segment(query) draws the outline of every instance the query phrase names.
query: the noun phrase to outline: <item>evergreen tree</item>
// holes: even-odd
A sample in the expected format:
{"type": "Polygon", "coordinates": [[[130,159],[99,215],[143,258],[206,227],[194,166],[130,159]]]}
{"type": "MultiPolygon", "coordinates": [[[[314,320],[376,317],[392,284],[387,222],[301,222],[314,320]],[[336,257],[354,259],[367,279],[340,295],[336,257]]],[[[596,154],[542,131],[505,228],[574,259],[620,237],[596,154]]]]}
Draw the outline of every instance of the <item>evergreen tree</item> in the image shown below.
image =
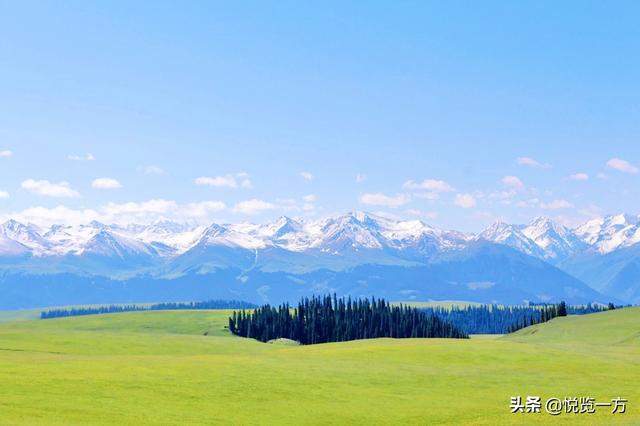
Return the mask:
{"type": "Polygon", "coordinates": [[[40,319],[47,319],[60,317],[79,316],[86,315],[115,313],[135,311],[158,310],[182,310],[213,309],[251,309],[257,306],[248,302],[233,300],[212,300],[200,302],[172,302],[147,305],[112,305],[92,307],[87,307],[52,309],[40,312],[40,319]]]}
{"type": "Polygon", "coordinates": [[[466,339],[467,335],[436,316],[407,306],[392,306],[383,299],[359,299],[355,300],[340,298],[334,296],[303,298],[293,310],[288,304],[282,304],[276,308],[269,305],[262,306],[249,313],[243,311],[238,313],[234,312],[229,319],[229,330],[236,335],[253,338],[264,342],[279,338],[286,338],[298,341],[303,344],[311,344],[383,337],[406,338],[442,337],[466,339]]]}
{"type": "Polygon", "coordinates": [[[566,303],[563,301],[561,301],[557,309],[558,309],[557,316],[567,316],[567,312],[566,303]]]}

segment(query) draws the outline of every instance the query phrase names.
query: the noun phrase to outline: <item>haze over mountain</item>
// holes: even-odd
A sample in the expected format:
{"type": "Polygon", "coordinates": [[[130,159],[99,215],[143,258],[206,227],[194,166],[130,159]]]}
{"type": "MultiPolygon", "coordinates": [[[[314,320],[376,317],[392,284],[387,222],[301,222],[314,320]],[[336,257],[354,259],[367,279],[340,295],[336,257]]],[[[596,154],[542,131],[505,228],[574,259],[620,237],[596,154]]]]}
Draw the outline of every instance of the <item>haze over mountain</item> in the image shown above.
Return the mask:
{"type": "Polygon", "coordinates": [[[451,298],[505,303],[538,302],[564,299],[574,302],[620,300],[628,302],[638,301],[640,284],[638,269],[640,232],[638,216],[620,215],[592,220],[573,230],[540,216],[524,226],[497,222],[476,235],[434,228],[418,220],[399,221],[364,212],[354,212],[317,220],[299,220],[283,217],[266,224],[239,223],[233,224],[190,225],[163,220],[149,224],[109,225],[95,222],[79,225],[54,225],[47,229],[10,220],[0,226],[0,286],[11,289],[4,298],[4,306],[38,305],[53,300],[64,303],[63,293],[72,298],[65,303],[107,302],[106,296],[124,301],[142,301],[150,297],[161,298],[166,290],[154,292],[153,282],[172,283],[168,297],[178,298],[190,295],[194,281],[204,286],[202,294],[242,295],[245,299],[279,301],[318,291],[334,291],[351,295],[378,294],[397,299],[421,300],[451,298]],[[136,290],[144,281],[146,290],[140,293],[136,290]],[[120,294],[113,289],[120,286],[128,287],[120,294]],[[73,289],[63,290],[69,282],[74,282],[73,289]],[[45,281],[39,290],[33,283],[45,281]],[[77,301],[73,293],[84,296],[77,301]]]}

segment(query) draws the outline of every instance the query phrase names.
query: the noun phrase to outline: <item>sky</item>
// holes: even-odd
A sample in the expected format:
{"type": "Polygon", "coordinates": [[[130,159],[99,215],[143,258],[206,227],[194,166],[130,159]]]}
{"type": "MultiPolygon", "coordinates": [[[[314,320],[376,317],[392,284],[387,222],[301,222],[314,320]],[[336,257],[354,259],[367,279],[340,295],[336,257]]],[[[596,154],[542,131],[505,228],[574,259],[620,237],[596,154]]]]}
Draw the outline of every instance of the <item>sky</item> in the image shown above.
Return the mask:
{"type": "Polygon", "coordinates": [[[543,214],[572,226],[602,214],[640,213],[640,31],[638,2],[454,2],[263,2],[99,2],[0,1],[0,219],[14,218],[39,224],[88,222],[93,219],[117,223],[154,221],[160,218],[201,222],[264,222],[281,215],[315,218],[359,209],[405,219],[418,219],[443,228],[477,231],[497,220],[521,224],[543,214]]]}

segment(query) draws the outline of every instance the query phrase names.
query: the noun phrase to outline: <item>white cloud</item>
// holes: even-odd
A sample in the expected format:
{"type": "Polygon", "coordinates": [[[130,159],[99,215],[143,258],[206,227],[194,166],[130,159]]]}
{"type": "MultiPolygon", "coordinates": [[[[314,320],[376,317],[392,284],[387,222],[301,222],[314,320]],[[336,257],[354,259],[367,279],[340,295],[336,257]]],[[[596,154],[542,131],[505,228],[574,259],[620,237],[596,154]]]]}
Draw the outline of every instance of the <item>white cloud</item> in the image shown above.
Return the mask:
{"type": "Polygon", "coordinates": [[[262,213],[262,212],[272,210],[276,208],[276,205],[272,204],[272,203],[257,199],[251,199],[249,200],[243,201],[236,204],[234,208],[234,212],[239,213],[250,215],[262,213]]]}
{"type": "Polygon", "coordinates": [[[368,177],[364,174],[357,173],[355,179],[357,183],[361,183],[365,181],[367,178],[368,177]]]}
{"type": "Polygon", "coordinates": [[[619,158],[612,158],[605,164],[610,168],[626,173],[632,174],[636,174],[639,172],[638,168],[627,161],[619,158]]]}
{"type": "Polygon", "coordinates": [[[175,201],[160,199],[153,199],[143,202],[137,202],[115,203],[111,202],[102,207],[101,211],[105,216],[113,218],[124,216],[131,216],[135,218],[146,217],[149,215],[162,215],[167,214],[177,209],[178,205],[175,201]]]}
{"type": "Polygon", "coordinates": [[[405,211],[408,215],[425,218],[430,219],[435,219],[438,217],[438,213],[429,211],[425,212],[418,209],[409,209],[405,211]]]}
{"type": "Polygon", "coordinates": [[[220,201],[203,201],[201,202],[197,202],[189,203],[181,207],[181,212],[188,218],[208,218],[210,214],[222,211],[227,208],[226,207],[225,203],[220,201]]]}
{"type": "Polygon", "coordinates": [[[82,156],[78,155],[68,155],[67,158],[68,159],[72,161],[95,161],[95,157],[90,153],[86,154],[82,156]]]}
{"type": "Polygon", "coordinates": [[[195,179],[194,184],[204,186],[224,187],[233,188],[237,188],[237,183],[234,177],[230,175],[225,176],[209,177],[202,176],[195,179]]]}
{"type": "Polygon", "coordinates": [[[435,192],[418,192],[412,194],[417,198],[429,200],[431,201],[439,199],[440,195],[439,193],[435,192]]]}
{"type": "Polygon", "coordinates": [[[522,200],[516,203],[516,206],[520,208],[524,208],[535,207],[539,205],[541,201],[537,198],[533,198],[526,200],[522,200]]]}
{"type": "Polygon", "coordinates": [[[139,167],[138,170],[144,174],[147,175],[161,175],[165,173],[165,171],[160,167],[156,165],[146,165],[148,166],[139,167]]]}
{"type": "Polygon", "coordinates": [[[12,156],[13,154],[14,153],[10,150],[1,150],[0,153],[0,158],[7,158],[12,156]]]}
{"type": "Polygon", "coordinates": [[[122,187],[122,186],[118,180],[111,178],[98,178],[93,180],[91,186],[96,189],[117,189],[122,187]]]}
{"type": "Polygon", "coordinates": [[[398,194],[395,196],[388,196],[382,193],[366,193],[360,196],[360,202],[363,204],[378,206],[384,206],[390,208],[396,208],[405,204],[409,202],[410,198],[405,194],[398,194]]]}
{"type": "Polygon", "coordinates": [[[549,203],[543,203],[545,202],[540,203],[540,208],[547,210],[554,210],[565,209],[575,207],[571,203],[566,200],[562,199],[558,199],[554,200],[549,203]]]}
{"type": "Polygon", "coordinates": [[[608,176],[604,173],[600,172],[595,176],[599,179],[603,180],[607,180],[608,178],[608,176]]]}
{"type": "Polygon", "coordinates": [[[227,207],[223,202],[217,201],[205,201],[180,204],[172,200],[158,199],[153,199],[143,202],[109,203],[101,209],[101,213],[106,217],[119,222],[127,218],[126,222],[137,222],[144,223],[163,218],[181,219],[206,218],[211,213],[215,213],[223,210],[227,207]]]}
{"type": "Polygon", "coordinates": [[[442,180],[430,179],[426,179],[421,182],[416,182],[412,180],[406,181],[403,185],[403,189],[418,190],[424,190],[434,193],[451,192],[455,190],[451,185],[446,182],[442,180]]]}
{"type": "Polygon", "coordinates": [[[476,219],[484,221],[488,223],[494,223],[497,221],[506,221],[501,217],[497,216],[491,212],[485,211],[474,211],[473,215],[476,219]]]}
{"type": "Polygon", "coordinates": [[[71,188],[68,182],[53,183],[46,180],[39,180],[29,179],[22,182],[21,187],[33,193],[45,196],[67,198],[79,197],[79,193],[71,188]]]}
{"type": "Polygon", "coordinates": [[[602,209],[598,206],[594,204],[591,204],[586,207],[578,211],[581,215],[586,216],[591,219],[598,218],[602,216],[602,209]]]}
{"type": "Polygon", "coordinates": [[[548,169],[552,167],[550,164],[544,163],[544,164],[530,157],[520,157],[516,159],[517,164],[530,167],[537,168],[548,169]]]}
{"type": "Polygon", "coordinates": [[[317,199],[316,195],[310,194],[309,195],[302,197],[302,203],[297,200],[293,198],[278,198],[273,202],[268,202],[273,207],[265,210],[274,209],[282,210],[282,211],[290,213],[293,212],[299,213],[300,212],[310,212],[315,211],[316,207],[314,203],[317,199]]]}
{"type": "Polygon", "coordinates": [[[125,225],[133,223],[147,224],[157,220],[163,219],[201,223],[208,223],[214,218],[214,214],[226,209],[225,203],[218,201],[205,201],[180,204],[172,200],[153,199],[141,202],[109,203],[96,209],[74,209],[61,205],[54,208],[49,208],[38,206],[29,208],[22,211],[4,215],[4,219],[13,218],[25,223],[32,223],[42,226],[50,226],[54,224],[66,224],[75,225],[96,220],[104,223],[125,225]]]}
{"type": "Polygon", "coordinates": [[[47,227],[56,224],[64,224],[73,225],[83,223],[87,223],[93,220],[98,220],[102,219],[100,214],[96,211],[91,209],[72,209],[61,205],[53,208],[48,208],[40,206],[31,207],[21,211],[7,214],[2,217],[3,221],[11,218],[23,223],[32,223],[40,226],[47,227]]]}
{"type": "Polygon", "coordinates": [[[472,208],[476,206],[476,199],[470,194],[457,194],[455,198],[454,204],[458,206],[466,209],[468,208],[472,208]]]}
{"type": "Polygon", "coordinates": [[[242,179],[240,185],[242,188],[249,189],[253,188],[251,180],[247,178],[243,178],[245,179],[242,179]]]}
{"type": "Polygon", "coordinates": [[[0,190],[0,199],[5,199],[10,197],[10,194],[6,191],[0,190]]]}
{"type": "MultiPolygon", "coordinates": [[[[515,197],[517,193],[516,189],[511,188],[513,189],[494,191],[488,194],[488,198],[494,200],[496,199],[501,201],[505,201],[510,200],[515,197]]],[[[477,198],[483,198],[481,197],[480,197],[476,194],[473,195],[477,198]]]]}
{"type": "Polygon", "coordinates": [[[585,173],[576,173],[569,176],[569,179],[577,181],[586,181],[589,179],[589,175],[585,173]]]}
{"type": "Polygon", "coordinates": [[[223,187],[235,189],[239,187],[247,189],[252,188],[252,184],[248,174],[242,172],[234,175],[228,174],[223,176],[209,177],[204,176],[196,178],[194,182],[197,185],[204,186],[223,187]]]}
{"type": "Polygon", "coordinates": [[[506,176],[502,178],[501,182],[506,186],[516,189],[520,189],[524,188],[524,184],[518,177],[514,176],[506,176]]]}
{"type": "Polygon", "coordinates": [[[312,181],[314,178],[313,174],[309,173],[311,172],[304,171],[300,173],[300,175],[304,180],[308,181],[312,181]]]}
{"type": "Polygon", "coordinates": [[[290,212],[297,212],[301,211],[299,204],[295,199],[291,198],[277,198],[273,204],[275,208],[290,212]]]}

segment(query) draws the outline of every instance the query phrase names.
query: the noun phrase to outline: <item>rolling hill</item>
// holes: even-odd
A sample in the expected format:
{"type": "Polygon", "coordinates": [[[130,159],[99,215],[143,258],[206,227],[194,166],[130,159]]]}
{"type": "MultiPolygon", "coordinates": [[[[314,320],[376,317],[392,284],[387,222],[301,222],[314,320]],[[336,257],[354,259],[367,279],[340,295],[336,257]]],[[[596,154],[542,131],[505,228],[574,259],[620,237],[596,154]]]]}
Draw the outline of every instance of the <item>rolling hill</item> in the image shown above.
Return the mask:
{"type": "Polygon", "coordinates": [[[308,346],[271,345],[231,336],[224,329],[228,311],[174,311],[144,312],[0,323],[0,380],[2,385],[0,423],[11,424],[151,424],[259,423],[266,424],[372,424],[389,423],[424,424],[558,424],[632,424],[640,422],[640,413],[633,404],[639,400],[640,308],[630,308],[578,317],[558,318],[508,336],[462,340],[424,339],[381,339],[308,346]],[[509,414],[509,398],[516,395],[550,397],[592,396],[601,401],[620,396],[630,399],[628,414],[613,416],[603,409],[594,415],[509,414]]]}

